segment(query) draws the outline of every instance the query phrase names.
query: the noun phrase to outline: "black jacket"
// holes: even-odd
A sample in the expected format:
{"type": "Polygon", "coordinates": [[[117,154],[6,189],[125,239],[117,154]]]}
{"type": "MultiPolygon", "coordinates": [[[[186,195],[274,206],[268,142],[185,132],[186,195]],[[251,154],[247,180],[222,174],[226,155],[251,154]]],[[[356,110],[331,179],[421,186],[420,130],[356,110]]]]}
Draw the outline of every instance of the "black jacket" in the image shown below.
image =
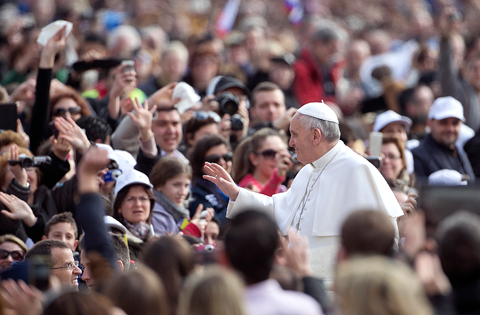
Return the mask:
{"type": "Polygon", "coordinates": [[[465,154],[460,152],[457,150],[453,150],[435,142],[430,134],[424,138],[419,146],[412,150],[414,161],[415,174],[419,179],[424,178],[424,180],[431,174],[439,170],[446,169],[455,170],[462,174],[468,174],[471,180],[474,180],[475,176],[469,161],[465,154]]]}

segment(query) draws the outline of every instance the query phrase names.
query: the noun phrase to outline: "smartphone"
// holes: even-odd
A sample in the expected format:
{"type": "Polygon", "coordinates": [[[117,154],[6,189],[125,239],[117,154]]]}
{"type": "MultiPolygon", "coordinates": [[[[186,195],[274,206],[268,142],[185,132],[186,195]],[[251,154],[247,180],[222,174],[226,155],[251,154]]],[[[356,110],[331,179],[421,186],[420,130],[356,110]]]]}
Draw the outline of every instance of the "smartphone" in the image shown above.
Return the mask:
{"type": "Polygon", "coordinates": [[[121,62],[121,65],[127,65],[122,70],[123,73],[127,72],[131,72],[135,71],[134,66],[135,64],[133,60],[125,60],[121,62]]]}
{"type": "Polygon", "coordinates": [[[3,103],[1,104],[0,105],[0,130],[8,130],[17,131],[17,107],[16,103],[3,103]]]}
{"type": "Polygon", "coordinates": [[[371,132],[369,136],[369,142],[370,156],[380,156],[381,151],[381,147],[383,139],[383,134],[380,132],[371,132]]]}
{"type": "Polygon", "coordinates": [[[45,292],[49,288],[50,282],[49,283],[50,275],[50,267],[51,269],[50,258],[47,256],[37,256],[39,257],[34,257],[27,261],[23,261],[13,264],[11,268],[1,272],[0,277],[2,280],[11,279],[17,281],[21,280],[28,284],[35,286],[38,289],[45,292]]]}
{"type": "Polygon", "coordinates": [[[371,164],[377,168],[377,169],[381,167],[382,161],[381,157],[377,156],[369,156],[365,158],[371,163],[371,164]]]}

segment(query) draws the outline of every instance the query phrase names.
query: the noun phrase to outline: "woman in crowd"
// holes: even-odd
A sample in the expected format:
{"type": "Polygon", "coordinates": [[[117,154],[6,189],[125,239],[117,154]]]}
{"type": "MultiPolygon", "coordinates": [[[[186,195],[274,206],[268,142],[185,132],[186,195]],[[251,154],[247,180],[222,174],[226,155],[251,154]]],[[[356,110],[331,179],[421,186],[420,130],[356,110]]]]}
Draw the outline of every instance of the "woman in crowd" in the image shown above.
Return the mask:
{"type": "Polygon", "coordinates": [[[193,183],[191,188],[192,196],[189,208],[191,216],[195,213],[198,205],[202,204],[204,208],[213,208],[215,212],[215,216],[219,219],[221,226],[226,222],[226,212],[229,198],[221,192],[216,185],[207,180],[203,179],[204,171],[204,165],[205,161],[213,163],[217,163],[225,169],[229,173],[231,172],[233,155],[230,149],[228,142],[222,137],[218,135],[210,135],[204,137],[197,143],[189,157],[192,168],[193,179],[193,183]]]}
{"type": "Polygon", "coordinates": [[[179,297],[182,285],[183,279],[193,271],[194,267],[194,256],[193,252],[186,241],[177,237],[165,236],[151,242],[144,252],[142,262],[153,270],[160,278],[165,288],[169,288],[166,292],[171,314],[174,314],[177,307],[179,297]]]}
{"type": "Polygon", "coordinates": [[[242,141],[235,150],[232,176],[235,182],[241,187],[247,188],[268,196],[281,192],[286,191],[286,187],[281,184],[285,180],[287,171],[292,167],[292,163],[286,147],[285,143],[277,132],[272,129],[265,128],[256,132],[251,136],[242,141]]]}
{"type": "Polygon", "coordinates": [[[184,289],[180,297],[178,315],[242,315],[247,314],[245,304],[244,306],[243,291],[244,285],[240,278],[234,273],[225,269],[216,267],[207,270],[201,276],[197,275],[193,275],[186,281],[184,289]]]}
{"type": "Polygon", "coordinates": [[[408,315],[412,314],[425,315],[429,315],[433,314],[424,290],[419,280],[410,268],[402,263],[388,258],[378,257],[370,257],[366,258],[359,258],[344,262],[339,266],[336,279],[336,291],[338,298],[339,314],[346,315],[360,314],[379,315],[408,315]]]}
{"type": "MultiPolygon", "coordinates": [[[[181,230],[184,234],[198,237],[202,237],[207,222],[199,219],[200,214],[198,208],[191,221],[188,209],[185,208],[184,204],[189,193],[189,188],[191,181],[191,167],[175,157],[166,157],[159,160],[152,169],[150,177],[151,182],[154,188],[155,204],[153,211],[153,227],[156,235],[167,235],[171,233],[178,234],[181,230]]],[[[212,213],[207,220],[209,221],[212,213]]]]}
{"type": "Polygon", "coordinates": [[[110,278],[102,289],[102,293],[116,306],[123,310],[127,315],[169,315],[169,308],[167,302],[167,295],[164,287],[156,273],[149,268],[142,266],[138,266],[136,270],[132,270],[110,278]]]}
{"type": "Polygon", "coordinates": [[[91,115],[88,103],[82,97],[79,93],[70,87],[64,86],[57,91],[50,99],[50,120],[53,120],[57,117],[61,117],[65,118],[70,117],[74,120],[78,120],[81,116],[87,116],[91,115]]]}
{"type": "Polygon", "coordinates": [[[4,268],[8,268],[14,264],[12,263],[22,260],[27,251],[27,247],[25,243],[17,237],[13,235],[9,234],[4,235],[0,236],[0,270],[3,270],[4,268]]]}
{"type": "Polygon", "coordinates": [[[410,186],[410,178],[407,171],[405,152],[404,146],[402,142],[396,137],[391,135],[384,135],[382,143],[381,150],[382,163],[380,169],[381,174],[384,176],[387,181],[393,181],[402,184],[402,186],[410,186]]]}
{"type": "Polygon", "coordinates": [[[113,217],[123,224],[127,229],[127,237],[131,260],[137,261],[140,256],[141,251],[144,245],[153,235],[151,229],[152,216],[155,199],[152,190],[152,185],[146,175],[135,170],[131,170],[118,177],[115,189],[115,199],[113,207],[114,211],[113,217]]]}

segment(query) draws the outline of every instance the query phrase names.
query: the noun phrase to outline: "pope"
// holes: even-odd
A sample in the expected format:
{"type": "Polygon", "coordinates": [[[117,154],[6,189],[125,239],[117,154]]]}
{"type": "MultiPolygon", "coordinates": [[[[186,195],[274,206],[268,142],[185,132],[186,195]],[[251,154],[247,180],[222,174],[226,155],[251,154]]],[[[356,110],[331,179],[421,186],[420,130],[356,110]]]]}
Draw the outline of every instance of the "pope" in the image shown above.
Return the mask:
{"type": "Polygon", "coordinates": [[[396,220],[403,212],[394,195],[380,172],[369,162],[346,146],[340,139],[339,121],[333,110],[323,103],[308,103],[299,109],[292,119],[290,126],[291,137],[289,145],[294,148],[299,161],[305,165],[298,173],[288,191],[268,197],[237,186],[227,172],[220,165],[205,162],[206,178],[216,184],[230,199],[227,211],[227,217],[233,217],[244,209],[258,209],[268,212],[275,220],[282,234],[286,235],[290,226],[308,237],[313,273],[327,280],[333,280],[333,269],[339,244],[341,226],[350,213],[360,210],[375,210],[384,212],[390,217],[396,231],[396,238],[398,242],[398,230],[396,220]]]}

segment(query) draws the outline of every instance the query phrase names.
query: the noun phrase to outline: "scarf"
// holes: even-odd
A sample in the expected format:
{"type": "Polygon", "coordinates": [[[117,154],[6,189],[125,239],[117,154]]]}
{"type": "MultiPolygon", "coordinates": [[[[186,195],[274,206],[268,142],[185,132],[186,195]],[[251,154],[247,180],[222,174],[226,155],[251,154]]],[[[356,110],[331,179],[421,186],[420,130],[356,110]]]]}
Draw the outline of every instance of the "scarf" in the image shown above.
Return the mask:
{"type": "Polygon", "coordinates": [[[189,212],[186,208],[180,207],[175,204],[163,194],[163,193],[156,190],[153,190],[156,201],[157,202],[174,218],[175,222],[179,222],[179,221],[184,219],[185,218],[189,219],[189,212]]]}
{"type": "Polygon", "coordinates": [[[141,222],[137,224],[132,224],[128,222],[125,220],[123,220],[126,227],[133,235],[144,241],[146,241],[150,235],[150,227],[147,223],[143,222],[141,222]]]}

